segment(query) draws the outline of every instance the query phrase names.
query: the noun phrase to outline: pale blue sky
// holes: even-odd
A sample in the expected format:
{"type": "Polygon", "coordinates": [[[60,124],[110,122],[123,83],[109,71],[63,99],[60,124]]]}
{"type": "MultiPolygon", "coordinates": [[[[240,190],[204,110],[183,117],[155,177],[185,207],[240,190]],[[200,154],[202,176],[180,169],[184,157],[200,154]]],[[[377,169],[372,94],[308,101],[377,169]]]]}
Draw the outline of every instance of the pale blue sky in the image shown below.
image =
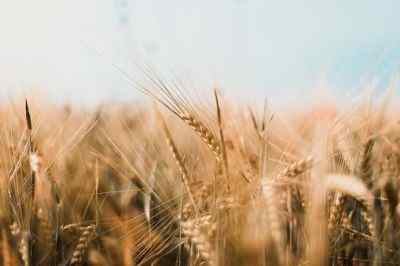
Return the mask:
{"type": "Polygon", "coordinates": [[[345,88],[355,88],[377,77],[382,86],[400,69],[400,1],[392,0],[341,0],[331,1],[305,0],[301,1],[237,0],[170,1],[142,0],[131,1],[127,0],[42,0],[34,1],[12,0],[0,0],[0,97],[18,89],[40,88],[50,92],[53,98],[89,103],[113,99],[132,99],[138,95],[111,64],[117,64],[140,80],[131,63],[138,59],[147,60],[161,69],[171,69],[183,79],[208,85],[216,81],[228,92],[252,98],[267,96],[283,99],[289,95],[293,97],[306,94],[321,80],[332,87],[345,88]]]}

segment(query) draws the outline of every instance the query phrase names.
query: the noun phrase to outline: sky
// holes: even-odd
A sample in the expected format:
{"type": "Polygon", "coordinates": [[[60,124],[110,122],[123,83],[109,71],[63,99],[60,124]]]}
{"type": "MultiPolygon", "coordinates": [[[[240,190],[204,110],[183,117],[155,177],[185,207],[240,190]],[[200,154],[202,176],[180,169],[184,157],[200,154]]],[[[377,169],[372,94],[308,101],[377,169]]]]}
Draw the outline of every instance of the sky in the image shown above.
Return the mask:
{"type": "Polygon", "coordinates": [[[173,73],[186,84],[197,89],[218,84],[226,93],[252,99],[268,96],[281,101],[306,95],[322,83],[340,92],[355,91],[364,85],[372,82],[383,88],[400,70],[400,18],[396,12],[400,9],[400,1],[392,0],[341,0],[331,1],[305,0],[301,1],[239,0],[212,0],[195,1],[173,0],[168,1],[156,0],[40,0],[34,1],[12,0],[0,0],[0,99],[17,93],[26,94],[33,90],[45,92],[52,100],[88,104],[113,100],[121,101],[137,99],[140,95],[131,83],[121,74],[121,69],[135,80],[141,80],[142,74],[135,69],[136,62],[145,62],[164,72],[173,73]]]}

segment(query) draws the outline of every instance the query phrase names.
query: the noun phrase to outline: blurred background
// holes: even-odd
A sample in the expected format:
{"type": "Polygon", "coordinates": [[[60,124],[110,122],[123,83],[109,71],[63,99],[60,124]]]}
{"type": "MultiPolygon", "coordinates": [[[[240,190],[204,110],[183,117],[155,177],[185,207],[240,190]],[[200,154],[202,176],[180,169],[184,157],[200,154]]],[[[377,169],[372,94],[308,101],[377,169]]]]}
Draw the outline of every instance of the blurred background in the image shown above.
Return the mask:
{"type": "Polygon", "coordinates": [[[51,100],[58,102],[69,102],[88,105],[109,101],[123,101],[137,99],[140,95],[115,66],[125,71],[136,80],[141,80],[140,73],[134,70],[134,62],[148,62],[160,70],[173,73],[187,84],[200,88],[217,84],[228,94],[252,101],[267,96],[275,102],[290,102],[306,96],[320,87],[328,87],[336,93],[345,95],[355,93],[368,83],[384,89],[400,70],[400,1],[392,0],[375,1],[371,0],[302,1],[238,0],[169,1],[153,0],[40,0],[36,1],[0,0],[0,98],[7,99],[16,94],[27,94],[32,91],[46,92],[51,100]]]}

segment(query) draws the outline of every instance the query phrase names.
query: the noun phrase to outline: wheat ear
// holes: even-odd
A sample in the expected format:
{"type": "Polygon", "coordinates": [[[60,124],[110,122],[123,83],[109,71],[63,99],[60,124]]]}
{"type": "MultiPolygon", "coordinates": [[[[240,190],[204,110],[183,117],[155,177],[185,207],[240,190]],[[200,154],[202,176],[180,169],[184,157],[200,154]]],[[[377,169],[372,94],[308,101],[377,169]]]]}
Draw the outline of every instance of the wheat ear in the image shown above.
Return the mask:
{"type": "Polygon", "coordinates": [[[222,161],[223,157],[219,142],[218,141],[214,135],[202,122],[198,120],[192,115],[188,113],[180,115],[180,118],[199,135],[201,139],[208,147],[213,153],[215,156],[217,161],[222,161]]]}
{"type": "Polygon", "coordinates": [[[79,265],[81,264],[88,245],[95,230],[95,225],[88,225],[90,226],[83,227],[82,230],[78,243],[73,252],[72,257],[70,263],[72,265],[79,265]]]}
{"type": "Polygon", "coordinates": [[[311,168],[314,162],[314,160],[312,156],[310,156],[306,158],[295,162],[286,167],[285,169],[278,174],[277,178],[278,180],[285,177],[289,178],[293,178],[304,173],[311,168]]]}
{"type": "Polygon", "coordinates": [[[21,255],[21,258],[24,264],[24,266],[28,266],[31,265],[30,260],[31,259],[30,254],[30,233],[26,231],[24,231],[23,233],[22,231],[21,237],[19,243],[19,251],[21,255]]]}
{"type": "Polygon", "coordinates": [[[199,254],[205,261],[209,265],[214,265],[214,253],[212,247],[211,240],[215,233],[216,227],[215,223],[211,222],[211,215],[205,215],[205,216],[198,218],[191,219],[183,222],[181,222],[182,230],[183,234],[188,238],[191,244],[195,247],[199,254]],[[207,233],[203,232],[206,231],[207,233]]]}
{"type": "Polygon", "coordinates": [[[326,178],[326,185],[328,190],[339,191],[353,197],[365,205],[368,210],[371,210],[373,203],[373,196],[363,182],[357,178],[353,176],[337,175],[328,175],[326,178]]]}

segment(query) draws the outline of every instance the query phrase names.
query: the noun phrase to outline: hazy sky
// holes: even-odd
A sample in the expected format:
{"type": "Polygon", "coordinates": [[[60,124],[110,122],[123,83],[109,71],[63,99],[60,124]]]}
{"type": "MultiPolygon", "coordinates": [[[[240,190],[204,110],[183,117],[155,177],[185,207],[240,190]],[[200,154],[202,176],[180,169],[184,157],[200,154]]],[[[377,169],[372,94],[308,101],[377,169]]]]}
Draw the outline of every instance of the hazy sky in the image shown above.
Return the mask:
{"type": "Polygon", "coordinates": [[[270,95],[281,98],[306,92],[321,80],[333,87],[356,87],[376,77],[384,84],[390,76],[398,72],[400,64],[400,1],[394,0],[341,0],[331,1],[309,0],[298,1],[240,0],[167,1],[157,0],[40,0],[34,1],[12,0],[0,0],[0,98],[18,89],[28,90],[38,88],[50,91],[53,98],[84,102],[95,102],[107,99],[132,99],[138,94],[111,64],[116,64],[139,79],[132,66],[138,59],[145,60],[162,69],[174,70],[180,78],[203,84],[217,82],[233,94],[251,95],[255,97],[270,95]]]}

